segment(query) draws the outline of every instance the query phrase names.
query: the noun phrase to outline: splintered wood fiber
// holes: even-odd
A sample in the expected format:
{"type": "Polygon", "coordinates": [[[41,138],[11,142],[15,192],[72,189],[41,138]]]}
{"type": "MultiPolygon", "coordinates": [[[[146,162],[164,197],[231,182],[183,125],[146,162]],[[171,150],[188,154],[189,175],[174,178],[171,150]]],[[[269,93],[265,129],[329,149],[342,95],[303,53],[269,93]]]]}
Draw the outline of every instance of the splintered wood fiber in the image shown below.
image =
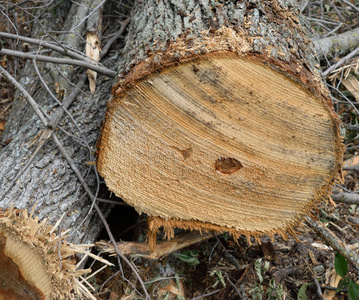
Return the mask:
{"type": "Polygon", "coordinates": [[[136,209],[163,221],[151,222],[153,229],[167,225],[193,229],[203,229],[251,234],[283,232],[290,229],[318,202],[327,197],[340,166],[343,149],[338,128],[338,118],[333,111],[329,96],[321,78],[313,46],[301,24],[298,12],[291,2],[273,1],[256,1],[226,4],[216,1],[184,1],[139,2],[135,9],[124,52],[124,59],[120,66],[120,82],[113,88],[114,97],[109,105],[99,149],[98,168],[108,187],[136,209]]]}
{"type": "Polygon", "coordinates": [[[335,132],[333,132],[331,115],[325,105],[300,86],[270,68],[241,59],[215,57],[195,63],[189,63],[167,69],[159,74],[138,82],[121,101],[109,120],[108,144],[104,152],[106,159],[105,179],[110,189],[118,192],[121,197],[139,211],[154,216],[187,220],[197,220],[239,230],[263,232],[285,227],[296,220],[298,214],[305,212],[308,205],[323,192],[322,188],[332,179],[335,162],[335,132]]]}

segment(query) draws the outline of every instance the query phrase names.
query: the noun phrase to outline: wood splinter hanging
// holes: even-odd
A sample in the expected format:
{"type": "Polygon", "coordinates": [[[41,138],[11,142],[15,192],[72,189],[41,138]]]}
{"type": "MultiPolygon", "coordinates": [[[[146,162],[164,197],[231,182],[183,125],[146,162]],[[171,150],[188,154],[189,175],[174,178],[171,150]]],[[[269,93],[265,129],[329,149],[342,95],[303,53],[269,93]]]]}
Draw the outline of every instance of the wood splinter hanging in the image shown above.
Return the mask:
{"type": "MultiPolygon", "coordinates": [[[[4,211],[0,207],[0,299],[12,300],[19,299],[38,299],[45,300],[56,299],[60,300],[75,299],[96,299],[91,293],[88,288],[93,289],[89,282],[83,276],[91,272],[91,269],[82,269],[76,265],[75,255],[80,254],[89,254],[91,245],[74,245],[67,242],[65,233],[61,236],[55,234],[56,228],[61,222],[54,226],[47,224],[46,219],[40,223],[38,217],[32,217],[35,206],[30,214],[25,210],[21,210],[10,208],[4,211]]],[[[103,259],[92,254],[92,257],[111,266],[112,264],[103,259]]]]}
{"type": "Polygon", "coordinates": [[[287,234],[313,206],[329,195],[341,164],[343,149],[338,127],[338,118],[333,110],[329,94],[322,80],[313,45],[300,21],[298,10],[288,1],[245,1],[240,4],[223,4],[219,1],[193,1],[193,6],[187,8],[184,1],[136,1],[120,67],[120,82],[114,87],[99,145],[98,168],[109,189],[140,212],[149,215],[150,242],[154,244],[156,231],[162,226],[171,238],[174,228],[219,232],[228,231],[236,237],[241,234],[257,237],[264,234],[287,234]]]}

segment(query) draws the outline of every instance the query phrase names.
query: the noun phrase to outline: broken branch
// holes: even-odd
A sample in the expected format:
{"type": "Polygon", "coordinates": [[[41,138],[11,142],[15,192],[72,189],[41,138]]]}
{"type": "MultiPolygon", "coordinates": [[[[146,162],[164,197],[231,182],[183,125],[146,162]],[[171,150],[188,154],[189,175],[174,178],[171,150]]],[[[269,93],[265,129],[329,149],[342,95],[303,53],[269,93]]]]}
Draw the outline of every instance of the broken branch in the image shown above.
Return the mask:
{"type": "MultiPolygon", "coordinates": [[[[201,233],[197,231],[188,232],[177,235],[175,238],[169,241],[161,241],[156,243],[156,248],[152,253],[148,243],[126,242],[117,243],[117,246],[124,255],[129,255],[132,257],[141,257],[149,259],[158,259],[162,257],[194,244],[207,240],[215,236],[213,233],[201,233]]],[[[96,242],[96,247],[102,251],[111,254],[115,254],[116,252],[113,245],[108,245],[108,242],[104,241],[96,242]]]]}
{"type": "Polygon", "coordinates": [[[310,227],[311,228],[323,238],[327,244],[333,248],[333,249],[341,254],[349,261],[358,269],[359,269],[359,256],[355,253],[353,251],[349,250],[345,243],[343,242],[334,235],[330,230],[326,228],[322,225],[317,222],[313,221],[309,216],[305,217],[305,218],[310,227]]]}
{"type": "Polygon", "coordinates": [[[358,194],[354,194],[342,192],[338,192],[340,193],[330,195],[332,199],[333,200],[337,202],[341,202],[349,204],[359,204],[359,196],[358,194]]]}
{"type": "Polygon", "coordinates": [[[0,51],[0,55],[5,55],[12,56],[25,59],[34,59],[40,61],[52,63],[63,64],[73,65],[83,67],[90,69],[107,76],[112,77],[117,76],[117,72],[101,66],[93,64],[92,63],[80,60],[60,58],[47,56],[43,55],[39,55],[18,51],[7,49],[2,48],[0,51]]]}
{"type": "Polygon", "coordinates": [[[45,47],[51,49],[60,53],[67,56],[71,57],[75,59],[89,61],[92,59],[84,55],[77,53],[69,48],[65,46],[63,47],[65,48],[59,47],[50,42],[48,42],[38,39],[30,38],[14,34],[12,34],[4,32],[0,32],[0,37],[5,38],[13,39],[21,41],[28,43],[37,45],[41,47],[45,47]]]}

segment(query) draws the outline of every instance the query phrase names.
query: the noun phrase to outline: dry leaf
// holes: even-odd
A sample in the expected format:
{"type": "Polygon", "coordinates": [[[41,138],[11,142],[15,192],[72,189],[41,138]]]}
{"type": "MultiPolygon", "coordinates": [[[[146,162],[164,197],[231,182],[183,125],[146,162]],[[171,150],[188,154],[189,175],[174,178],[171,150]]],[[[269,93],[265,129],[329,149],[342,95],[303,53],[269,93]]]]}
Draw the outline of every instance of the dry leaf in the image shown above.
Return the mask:
{"type": "Polygon", "coordinates": [[[56,95],[58,99],[58,100],[62,102],[64,95],[64,89],[61,89],[59,83],[57,82],[55,82],[55,89],[56,95]]]}
{"type": "Polygon", "coordinates": [[[6,121],[4,120],[0,120],[0,130],[4,130],[5,129],[6,121]]]}
{"type": "Polygon", "coordinates": [[[167,291],[176,296],[180,296],[184,298],[185,298],[185,296],[183,286],[181,282],[179,280],[179,284],[178,288],[173,280],[171,280],[169,284],[165,287],[160,290],[163,291],[167,291]]]}
{"type": "Polygon", "coordinates": [[[311,260],[314,265],[318,265],[319,264],[315,257],[313,253],[310,249],[308,249],[308,253],[311,260]]]}
{"type": "MultiPolygon", "coordinates": [[[[355,165],[359,165],[359,157],[358,155],[354,155],[353,157],[345,161],[344,160],[343,167],[350,167],[355,165]]],[[[347,175],[348,171],[344,170],[343,171],[343,176],[345,177],[347,175]]]]}
{"type": "Polygon", "coordinates": [[[331,248],[326,245],[322,243],[315,243],[317,242],[313,243],[312,242],[311,246],[315,247],[321,250],[331,250],[331,248]]]}
{"type": "MultiPolygon", "coordinates": [[[[329,273],[329,279],[327,276],[326,283],[328,284],[332,287],[337,288],[339,283],[342,278],[342,277],[339,276],[334,269],[329,273]]],[[[323,299],[326,300],[330,300],[334,299],[335,295],[336,295],[336,291],[329,290],[325,290],[325,291],[323,294],[323,299]]]]}

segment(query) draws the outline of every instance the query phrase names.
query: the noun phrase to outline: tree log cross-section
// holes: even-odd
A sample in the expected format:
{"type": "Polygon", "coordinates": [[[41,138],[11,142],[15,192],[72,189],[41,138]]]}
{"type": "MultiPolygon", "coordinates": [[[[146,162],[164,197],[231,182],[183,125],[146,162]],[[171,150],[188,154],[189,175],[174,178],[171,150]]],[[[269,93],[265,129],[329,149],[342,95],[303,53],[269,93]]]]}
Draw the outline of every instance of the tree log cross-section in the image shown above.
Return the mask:
{"type": "Polygon", "coordinates": [[[170,238],[175,227],[218,232],[228,231],[236,237],[241,234],[257,237],[263,234],[281,234],[285,236],[315,204],[328,197],[333,183],[340,169],[343,150],[339,129],[339,119],[333,110],[329,94],[322,79],[314,48],[294,1],[214,1],[184,0],[136,1],[124,50],[124,59],[120,66],[120,81],[113,89],[113,98],[109,104],[106,120],[103,126],[98,155],[98,169],[109,189],[140,212],[149,215],[149,230],[154,232],[163,227],[170,238]]]}

